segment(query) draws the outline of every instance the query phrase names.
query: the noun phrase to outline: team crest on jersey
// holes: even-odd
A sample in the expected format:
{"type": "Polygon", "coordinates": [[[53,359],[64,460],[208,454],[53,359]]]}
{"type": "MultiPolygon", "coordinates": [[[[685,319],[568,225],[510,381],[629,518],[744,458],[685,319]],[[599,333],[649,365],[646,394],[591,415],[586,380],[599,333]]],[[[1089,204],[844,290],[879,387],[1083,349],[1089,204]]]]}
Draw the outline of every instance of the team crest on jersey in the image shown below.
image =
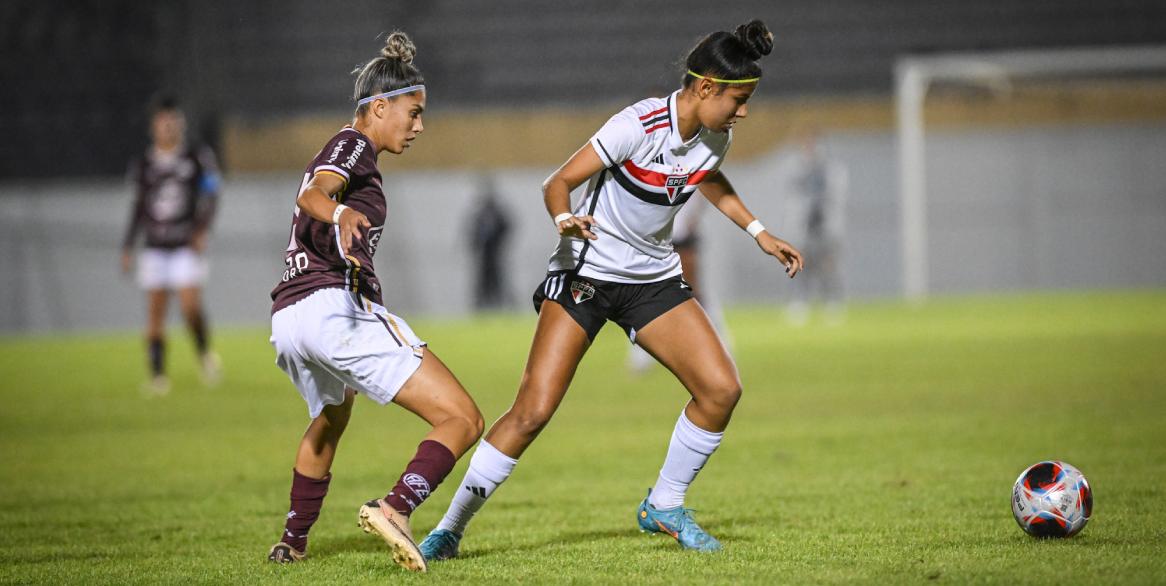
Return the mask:
{"type": "Polygon", "coordinates": [[[382,227],[370,228],[368,236],[368,244],[370,256],[375,255],[383,230],[383,225],[382,227]]]}
{"type": "Polygon", "coordinates": [[[673,169],[671,174],[666,177],[665,186],[669,201],[670,202],[674,201],[681,192],[688,184],[689,175],[683,167],[676,165],[673,169]]]}
{"type": "Polygon", "coordinates": [[[573,281],[570,290],[571,297],[576,304],[582,303],[592,298],[595,293],[595,287],[591,284],[584,281],[573,281]]]}

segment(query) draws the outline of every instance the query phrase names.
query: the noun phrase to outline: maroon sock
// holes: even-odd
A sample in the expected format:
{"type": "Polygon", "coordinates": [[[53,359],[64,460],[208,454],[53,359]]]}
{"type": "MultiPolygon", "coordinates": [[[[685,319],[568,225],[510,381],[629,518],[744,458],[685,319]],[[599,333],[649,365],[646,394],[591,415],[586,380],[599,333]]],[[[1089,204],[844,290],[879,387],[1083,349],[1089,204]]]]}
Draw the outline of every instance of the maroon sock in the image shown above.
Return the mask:
{"type": "Polygon", "coordinates": [[[332,476],[328,474],[324,479],[314,479],[303,475],[293,469],[293,478],[290,496],[291,503],[284,531],[281,540],[301,552],[306,551],[309,530],[317,519],[332,476]]]}
{"type": "Polygon", "coordinates": [[[386,503],[395,510],[407,516],[431,494],[451,471],[456,462],[454,455],[447,447],[433,440],[424,440],[418,447],[415,457],[408,465],[397,483],[385,498],[386,503]]]}

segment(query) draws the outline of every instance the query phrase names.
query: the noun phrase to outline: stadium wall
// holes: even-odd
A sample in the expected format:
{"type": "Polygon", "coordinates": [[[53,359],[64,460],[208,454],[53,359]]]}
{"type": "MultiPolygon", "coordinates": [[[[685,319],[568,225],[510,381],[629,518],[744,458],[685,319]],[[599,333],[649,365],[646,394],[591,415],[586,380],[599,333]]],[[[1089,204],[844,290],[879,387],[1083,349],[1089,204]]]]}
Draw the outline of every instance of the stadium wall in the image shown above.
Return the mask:
{"type": "MultiPolygon", "coordinates": [[[[1153,287],[1166,285],[1166,174],[1166,121],[1146,121],[940,129],[928,135],[932,291],[945,294],[1032,289],[1153,287]]],[[[118,273],[118,248],[128,214],[129,192],[120,181],[0,182],[0,274],[0,331],[11,333],[139,327],[144,318],[142,294],[118,273]]],[[[397,171],[385,165],[390,222],[378,258],[389,307],[405,315],[457,316],[469,312],[473,272],[466,236],[467,217],[482,175],[473,169],[418,169],[397,171]]],[[[206,296],[214,323],[261,324],[268,318],[268,293],[282,270],[282,258],[299,172],[236,173],[227,180],[211,249],[212,275],[206,296]]],[[[853,129],[828,131],[823,143],[850,171],[843,264],[847,289],[853,298],[889,297],[900,294],[894,137],[888,130],[853,129]]],[[[516,224],[507,259],[510,294],[514,308],[529,312],[529,293],[541,277],[555,237],[542,208],[539,186],[554,164],[501,168],[492,177],[516,224]]],[[[705,219],[705,270],[711,290],[726,303],[779,303],[791,293],[791,284],[742,233],[710,210],[705,219]]],[[[781,150],[751,158],[730,158],[725,169],[750,205],[771,227],[781,226],[785,200],[780,173],[781,150]]]]}

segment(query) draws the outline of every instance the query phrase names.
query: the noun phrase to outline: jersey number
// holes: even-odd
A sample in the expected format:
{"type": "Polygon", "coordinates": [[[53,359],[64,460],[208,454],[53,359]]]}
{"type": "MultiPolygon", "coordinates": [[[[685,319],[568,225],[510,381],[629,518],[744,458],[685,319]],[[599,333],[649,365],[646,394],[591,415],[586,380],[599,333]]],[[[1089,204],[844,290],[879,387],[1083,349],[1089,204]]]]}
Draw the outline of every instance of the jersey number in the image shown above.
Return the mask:
{"type": "Polygon", "coordinates": [[[305,272],[309,264],[308,255],[304,252],[299,252],[292,256],[285,257],[285,263],[287,267],[283,273],[283,281],[285,282],[305,272]]]}

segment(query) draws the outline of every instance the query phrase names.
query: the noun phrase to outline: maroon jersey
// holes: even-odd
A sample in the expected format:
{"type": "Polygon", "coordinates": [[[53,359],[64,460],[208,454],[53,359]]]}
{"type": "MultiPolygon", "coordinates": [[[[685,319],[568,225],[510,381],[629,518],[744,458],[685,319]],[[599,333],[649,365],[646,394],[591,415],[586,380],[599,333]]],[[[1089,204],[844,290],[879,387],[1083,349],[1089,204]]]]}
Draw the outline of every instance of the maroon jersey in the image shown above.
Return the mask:
{"type": "Polygon", "coordinates": [[[129,248],[133,246],[139,232],[145,232],[145,246],[151,248],[173,249],[190,245],[195,234],[208,227],[213,216],[219,189],[220,177],[213,152],[207,147],[188,148],[184,146],[171,153],[165,153],[152,149],[131,162],[128,175],[135,188],[135,200],[128,229],[123,242],[124,247],[129,248]]]}
{"type": "Polygon", "coordinates": [[[306,168],[301,191],[317,173],[332,173],[342,178],[345,183],[335,200],[365,215],[373,227],[363,230],[361,241],[354,240],[347,256],[340,247],[338,226],[316,220],[296,207],[292,219],[291,238],[285,253],[285,268],[281,280],[272,291],[273,313],[306,297],[316,290],[327,288],[340,288],[360,294],[383,306],[381,287],[375,273],[372,258],[379,242],[386,216],[386,203],[373,145],[367,136],[350,127],[345,127],[333,137],[306,168]]]}

